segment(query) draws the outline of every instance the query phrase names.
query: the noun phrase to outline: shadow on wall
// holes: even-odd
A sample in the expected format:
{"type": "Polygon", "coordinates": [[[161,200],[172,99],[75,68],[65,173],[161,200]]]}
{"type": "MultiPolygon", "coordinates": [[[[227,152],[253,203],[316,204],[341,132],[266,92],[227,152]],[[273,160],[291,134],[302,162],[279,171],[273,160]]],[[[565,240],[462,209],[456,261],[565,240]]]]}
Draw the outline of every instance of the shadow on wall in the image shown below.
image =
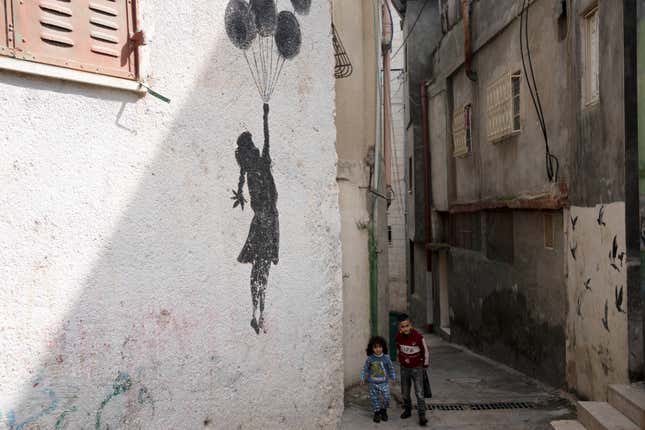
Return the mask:
{"type": "MultiPolygon", "coordinates": [[[[227,95],[217,82],[226,82],[234,64],[244,75],[248,73],[241,57],[222,65],[216,58],[216,47],[181,110],[176,113],[163,141],[156,145],[154,159],[133,174],[141,179],[126,207],[111,207],[99,198],[94,201],[96,216],[118,218],[110,237],[95,237],[97,254],[93,269],[80,280],[53,279],[69,291],[50,291],[46,274],[39,285],[8,287],[25,293],[11,296],[19,312],[32,313],[35,322],[39,312],[47,314],[50,299],[69,310],[57,327],[43,327],[28,349],[31,356],[38,356],[37,342],[44,344],[39,365],[27,370],[32,380],[14,380],[27,366],[11,345],[25,341],[21,327],[5,326],[0,341],[7,356],[0,360],[0,370],[14,377],[0,391],[0,429],[176,429],[257,427],[262,423],[281,423],[286,429],[311,415],[310,404],[323,404],[331,419],[338,406],[330,377],[341,368],[333,352],[340,340],[335,328],[325,322],[341,318],[333,303],[336,270],[316,255],[328,253],[330,221],[320,219],[321,208],[332,207],[337,196],[323,178],[311,178],[308,173],[288,172],[291,154],[279,149],[280,140],[293,138],[295,131],[275,120],[272,128],[275,144],[276,182],[284,181],[279,203],[284,230],[293,229],[294,238],[284,234],[280,264],[271,274],[267,295],[273,314],[268,317],[269,334],[257,337],[250,327],[251,297],[249,285],[250,266],[235,261],[245,240],[252,213],[232,208],[229,191],[237,186],[239,170],[234,157],[235,141],[244,128],[242,117],[260,145],[262,133],[262,105],[248,76],[237,89],[226,83],[227,95]],[[256,106],[240,106],[239,112],[228,113],[243,91],[255,96],[256,106]],[[322,370],[317,364],[323,351],[332,351],[330,367],[322,370]],[[308,198],[297,205],[282,204],[295,192],[308,198]],[[296,398],[289,388],[295,384],[303,394],[296,398]],[[222,116],[223,129],[213,127],[222,116]],[[319,389],[323,378],[330,387],[319,389]]],[[[132,109],[144,117],[152,109],[164,109],[155,98],[137,102],[135,97],[108,90],[17,76],[2,78],[6,84],[35,90],[68,92],[79,98],[78,104],[92,110],[94,102],[137,103],[132,109]]],[[[57,183],[69,180],[76,172],[56,172],[41,195],[74,200],[76,195],[62,195],[57,183]]],[[[61,245],[48,235],[40,239],[50,251],[48,264],[75,265],[73,249],[66,253],[67,262],[56,258],[61,245]]],[[[114,145],[136,145],[137,126],[120,124],[124,109],[121,105],[116,124],[135,137],[128,141],[114,141],[114,145]]],[[[287,95],[276,94],[276,104],[286,103],[287,95]]],[[[111,181],[98,172],[99,181],[111,181]]],[[[71,225],[88,221],[74,218],[71,225]]],[[[27,213],[24,217],[46,215],[27,213]]]]}

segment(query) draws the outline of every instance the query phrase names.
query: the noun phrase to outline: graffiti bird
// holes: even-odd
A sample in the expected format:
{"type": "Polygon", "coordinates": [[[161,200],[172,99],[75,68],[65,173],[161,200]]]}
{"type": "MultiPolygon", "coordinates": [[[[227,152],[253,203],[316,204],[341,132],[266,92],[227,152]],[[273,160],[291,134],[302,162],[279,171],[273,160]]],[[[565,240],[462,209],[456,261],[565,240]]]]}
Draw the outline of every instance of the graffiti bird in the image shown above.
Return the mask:
{"type": "Polygon", "coordinates": [[[573,241],[570,250],[572,256],[575,261],[576,259],[577,243],[574,239],[573,241]]]}
{"type": "Polygon", "coordinates": [[[618,258],[620,262],[621,267],[623,267],[624,258],[625,256],[625,252],[621,252],[618,256],[618,258]]]}
{"type": "Polygon", "coordinates": [[[585,289],[590,291],[592,290],[590,286],[591,278],[588,278],[584,283],[584,285],[585,289]]]}
{"type": "Polygon", "coordinates": [[[616,286],[615,289],[615,302],[617,310],[622,313],[627,313],[623,310],[622,306],[623,302],[623,286],[620,287],[620,291],[617,286],[616,286]]]}
{"type": "MultiPolygon", "coordinates": [[[[610,264],[616,271],[620,272],[620,270],[616,262],[618,251],[617,237],[615,236],[614,235],[612,246],[612,248],[609,254],[609,257],[611,262],[610,264]]],[[[621,261],[622,263],[622,258],[621,261]]]]}
{"type": "Polygon", "coordinates": [[[604,221],[604,206],[603,204],[600,208],[599,213],[597,220],[598,225],[605,226],[606,226],[606,223],[604,221]]]}
{"type": "Polygon", "coordinates": [[[577,315],[582,319],[583,317],[581,309],[582,305],[582,295],[580,295],[577,300],[577,315]]]}
{"type": "Polygon", "coordinates": [[[575,228],[578,220],[578,216],[574,217],[570,217],[571,220],[572,230],[575,231],[575,228]]]}
{"type": "Polygon", "coordinates": [[[602,319],[601,319],[603,327],[609,332],[610,330],[608,324],[608,300],[606,300],[604,310],[604,315],[602,319]]]}

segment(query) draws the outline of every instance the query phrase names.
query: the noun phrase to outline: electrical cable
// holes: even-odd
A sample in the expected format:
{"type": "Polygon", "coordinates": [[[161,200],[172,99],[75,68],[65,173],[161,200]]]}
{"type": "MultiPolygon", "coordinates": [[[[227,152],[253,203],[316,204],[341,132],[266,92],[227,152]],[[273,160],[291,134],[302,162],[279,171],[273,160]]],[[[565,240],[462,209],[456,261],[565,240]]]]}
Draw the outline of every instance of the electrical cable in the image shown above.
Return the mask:
{"type": "Polygon", "coordinates": [[[399,52],[406,44],[408,39],[412,33],[415,28],[416,25],[419,20],[426,5],[430,2],[429,0],[425,0],[425,1],[421,8],[410,29],[401,45],[393,55],[392,54],[391,60],[392,60],[396,57],[399,52]]]}
{"type": "Polygon", "coordinates": [[[529,4],[527,6],[527,0],[522,0],[522,8],[520,12],[520,47],[523,70],[534,107],[536,111],[545,143],[545,158],[547,175],[549,182],[557,182],[559,169],[559,161],[557,157],[550,153],[547,128],[541,101],[538,90],[533,67],[528,36],[529,4]],[[526,44],[527,58],[525,62],[524,48],[524,44],[526,44]],[[529,64],[530,76],[527,70],[526,61],[529,64]]]}

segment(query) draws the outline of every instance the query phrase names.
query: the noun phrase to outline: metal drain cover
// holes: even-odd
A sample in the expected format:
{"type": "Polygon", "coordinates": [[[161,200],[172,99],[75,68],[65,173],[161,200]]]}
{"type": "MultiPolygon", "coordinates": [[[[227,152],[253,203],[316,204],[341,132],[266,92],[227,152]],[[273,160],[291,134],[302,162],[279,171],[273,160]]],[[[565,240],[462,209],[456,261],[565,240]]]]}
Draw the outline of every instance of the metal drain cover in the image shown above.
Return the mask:
{"type": "Polygon", "coordinates": [[[492,402],[490,403],[432,403],[428,404],[429,409],[433,411],[475,411],[498,410],[534,409],[538,406],[533,402],[492,402]]]}

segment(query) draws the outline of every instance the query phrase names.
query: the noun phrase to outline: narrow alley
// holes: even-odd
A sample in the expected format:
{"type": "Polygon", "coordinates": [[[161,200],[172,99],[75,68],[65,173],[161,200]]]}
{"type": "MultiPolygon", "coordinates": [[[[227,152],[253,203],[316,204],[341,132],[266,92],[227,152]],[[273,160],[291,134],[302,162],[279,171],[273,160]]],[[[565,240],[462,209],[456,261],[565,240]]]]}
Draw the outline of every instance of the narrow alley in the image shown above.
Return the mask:
{"type": "MultiPolygon", "coordinates": [[[[427,428],[441,430],[551,430],[550,421],[575,417],[574,406],[567,397],[560,392],[505,366],[473,353],[464,348],[447,342],[435,335],[426,335],[430,350],[430,376],[433,398],[427,400],[432,409],[428,414],[429,423],[427,428]]],[[[405,429],[419,428],[415,414],[405,421],[399,418],[401,411],[400,385],[396,382],[392,387],[393,402],[388,412],[390,417],[389,422],[373,423],[366,386],[354,386],[346,392],[344,414],[342,420],[342,430],[384,429],[405,429]]],[[[397,365],[397,376],[400,374],[397,365]]]]}

